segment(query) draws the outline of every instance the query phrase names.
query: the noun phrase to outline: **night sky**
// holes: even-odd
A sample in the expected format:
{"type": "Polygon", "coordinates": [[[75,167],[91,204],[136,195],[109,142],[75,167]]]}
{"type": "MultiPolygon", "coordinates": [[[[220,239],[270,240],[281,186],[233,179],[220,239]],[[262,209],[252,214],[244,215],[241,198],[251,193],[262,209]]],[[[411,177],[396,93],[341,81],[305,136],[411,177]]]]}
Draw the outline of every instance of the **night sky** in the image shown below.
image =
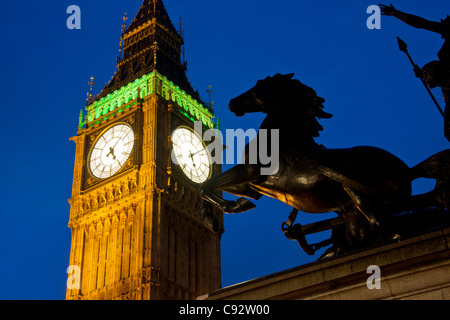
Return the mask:
{"type": "MultiPolygon", "coordinates": [[[[228,101],[254,86],[257,80],[279,73],[295,73],[295,78],[312,88],[325,99],[325,111],[333,114],[334,118],[321,120],[324,130],[316,141],[331,149],[365,145],[381,147],[393,153],[412,166],[450,146],[443,134],[443,120],[420,81],[414,75],[410,63],[397,46],[396,36],[400,36],[407,44],[412,57],[421,66],[436,58],[443,41],[439,35],[412,28],[392,17],[382,17],[380,30],[369,30],[366,26],[368,6],[378,3],[372,1],[232,0],[223,1],[189,0],[164,0],[165,6],[176,28],[182,16],[189,80],[206,101],[208,85],[212,85],[216,114],[220,119],[221,129],[258,128],[264,118],[263,114],[252,114],[238,119],[228,109],[228,101]]],[[[68,225],[75,150],[75,145],[69,138],[76,135],[80,110],[84,107],[90,77],[95,76],[94,93],[98,93],[115,72],[123,13],[127,12],[130,24],[141,4],[141,0],[59,0],[23,1],[2,2],[0,68],[2,131],[0,142],[2,175],[0,189],[0,299],[65,299],[71,235],[68,225]],[[81,30],[70,30],[66,27],[67,7],[74,4],[81,8],[81,30]]],[[[311,258],[296,243],[286,239],[280,229],[281,223],[286,220],[291,208],[270,198],[263,198],[256,202],[257,208],[249,212],[225,217],[225,232],[222,238],[222,275],[223,287],[315,261],[323,250],[311,258]]],[[[450,13],[447,0],[420,1],[400,0],[393,3],[400,10],[438,21],[450,13]]],[[[304,213],[298,215],[298,221],[305,224],[335,216],[331,214],[316,215],[304,213]]],[[[414,183],[414,193],[422,193],[432,188],[434,181],[421,180],[414,183]]],[[[433,89],[436,99],[444,106],[440,89],[433,89]]],[[[328,236],[324,233],[308,239],[322,241],[328,236]]]]}

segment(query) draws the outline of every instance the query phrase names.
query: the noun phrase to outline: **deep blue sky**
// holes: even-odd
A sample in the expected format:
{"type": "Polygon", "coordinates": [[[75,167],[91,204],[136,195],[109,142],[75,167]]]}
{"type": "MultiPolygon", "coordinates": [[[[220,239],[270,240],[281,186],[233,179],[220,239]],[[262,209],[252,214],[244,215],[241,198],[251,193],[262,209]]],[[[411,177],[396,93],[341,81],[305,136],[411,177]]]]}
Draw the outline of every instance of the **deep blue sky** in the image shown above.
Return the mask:
{"type": "MultiPolygon", "coordinates": [[[[396,35],[408,42],[410,53],[420,66],[434,59],[443,42],[439,35],[410,27],[391,17],[382,17],[381,30],[368,30],[366,9],[373,1],[230,0],[226,1],[188,0],[165,0],[166,8],[176,27],[182,16],[190,81],[206,100],[208,84],[213,86],[213,99],[223,128],[258,128],[264,116],[256,114],[237,119],[227,108],[229,100],[253,86],[257,80],[278,73],[295,73],[295,77],[316,90],[318,94],[326,99],[325,110],[335,115],[332,119],[320,121],[325,129],[317,141],[330,148],[370,145],[387,149],[412,166],[433,154],[450,146],[442,133],[442,119],[422,85],[414,76],[406,56],[397,49],[396,35]]],[[[127,12],[131,22],[141,4],[140,0],[105,0],[7,1],[2,4],[0,67],[2,134],[0,138],[1,157],[0,214],[0,299],[64,299],[71,238],[68,222],[75,148],[69,137],[76,135],[80,109],[84,107],[89,78],[95,76],[97,93],[114,73],[123,13],[127,12]],[[73,4],[80,5],[82,16],[82,30],[66,29],[67,7],[73,4]]],[[[256,202],[258,208],[247,213],[225,217],[225,232],[222,239],[222,279],[226,286],[314,261],[317,257],[308,257],[296,244],[285,239],[279,228],[291,209],[269,198],[256,202]]],[[[448,0],[419,1],[401,0],[393,2],[398,9],[436,20],[449,15],[448,0]]],[[[297,217],[302,224],[331,216],[306,214],[297,217]]],[[[427,191],[433,184],[426,181],[415,184],[415,192],[427,191]]],[[[437,100],[443,105],[440,89],[434,89],[437,100]]]]}

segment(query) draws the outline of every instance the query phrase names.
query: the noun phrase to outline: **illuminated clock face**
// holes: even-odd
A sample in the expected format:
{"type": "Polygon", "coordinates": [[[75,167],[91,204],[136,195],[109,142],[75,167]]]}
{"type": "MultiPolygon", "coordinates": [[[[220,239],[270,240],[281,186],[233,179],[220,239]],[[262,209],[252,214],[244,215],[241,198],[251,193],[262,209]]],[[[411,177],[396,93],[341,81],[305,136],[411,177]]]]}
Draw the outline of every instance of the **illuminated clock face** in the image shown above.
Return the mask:
{"type": "Polygon", "coordinates": [[[179,165],[185,175],[191,180],[196,183],[201,183],[205,181],[210,177],[212,169],[210,154],[201,138],[192,130],[186,127],[179,127],[173,132],[172,137],[173,148],[172,153],[172,159],[175,164],[179,165]]]}
{"type": "Polygon", "coordinates": [[[132,128],[126,124],[118,124],[109,128],[97,138],[95,143],[91,150],[89,158],[89,166],[91,174],[95,177],[101,179],[109,178],[119,171],[124,165],[130,156],[133,149],[135,138],[132,128]]]}

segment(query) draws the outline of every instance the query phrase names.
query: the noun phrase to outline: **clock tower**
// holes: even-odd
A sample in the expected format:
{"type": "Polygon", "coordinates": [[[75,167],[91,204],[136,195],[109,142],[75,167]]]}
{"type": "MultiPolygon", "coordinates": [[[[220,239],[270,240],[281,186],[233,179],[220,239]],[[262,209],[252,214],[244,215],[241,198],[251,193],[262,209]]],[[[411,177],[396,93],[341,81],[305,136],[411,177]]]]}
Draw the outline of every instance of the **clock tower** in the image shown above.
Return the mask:
{"type": "Polygon", "coordinates": [[[220,166],[211,162],[211,158],[200,135],[193,130],[195,122],[205,130],[215,127],[213,110],[200,99],[199,95],[191,86],[186,76],[186,65],[182,59],[183,39],[174,27],[161,0],[144,0],[138,14],[129,26],[123,30],[121,41],[121,53],[117,60],[117,70],[111,80],[98,95],[89,98],[86,107],[87,114],[81,113],[78,134],[71,139],[76,143],[75,163],[69,224],[72,234],[69,275],[74,281],[67,289],[66,299],[193,299],[221,288],[220,240],[223,229],[223,214],[212,207],[205,207],[198,193],[199,184],[222,171],[220,166]],[[205,211],[215,218],[214,228],[206,226],[203,218],[205,211]]]}

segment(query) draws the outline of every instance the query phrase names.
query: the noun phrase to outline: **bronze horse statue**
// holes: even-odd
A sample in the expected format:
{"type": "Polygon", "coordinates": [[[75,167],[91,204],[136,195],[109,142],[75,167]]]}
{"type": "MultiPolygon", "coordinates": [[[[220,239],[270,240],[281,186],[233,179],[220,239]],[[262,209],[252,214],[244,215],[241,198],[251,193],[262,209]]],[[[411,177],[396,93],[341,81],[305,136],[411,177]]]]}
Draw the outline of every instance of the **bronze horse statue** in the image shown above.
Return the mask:
{"type": "Polygon", "coordinates": [[[226,213],[240,213],[256,207],[249,199],[258,200],[264,195],[277,199],[299,211],[311,213],[321,213],[336,212],[345,223],[345,236],[349,244],[355,247],[362,246],[382,238],[387,240],[396,236],[388,225],[392,211],[386,209],[387,203],[407,203],[411,197],[411,185],[412,175],[426,175],[420,170],[424,166],[412,171],[404,162],[392,154],[380,148],[363,146],[344,149],[328,149],[316,143],[314,139],[323,129],[317,119],[331,119],[332,115],[323,110],[324,99],[318,96],[313,89],[292,78],[294,74],[284,75],[279,74],[258,81],[255,87],[230,101],[229,108],[236,116],[242,116],[247,113],[262,112],[267,115],[260,128],[256,139],[260,138],[261,129],[279,129],[279,153],[278,170],[269,175],[261,175],[261,169],[265,166],[260,162],[250,164],[248,160],[250,156],[248,144],[244,152],[244,163],[235,166],[222,174],[207,181],[200,188],[200,195],[205,200],[226,213]],[[239,197],[236,201],[225,200],[215,192],[220,190],[239,197]]]}

